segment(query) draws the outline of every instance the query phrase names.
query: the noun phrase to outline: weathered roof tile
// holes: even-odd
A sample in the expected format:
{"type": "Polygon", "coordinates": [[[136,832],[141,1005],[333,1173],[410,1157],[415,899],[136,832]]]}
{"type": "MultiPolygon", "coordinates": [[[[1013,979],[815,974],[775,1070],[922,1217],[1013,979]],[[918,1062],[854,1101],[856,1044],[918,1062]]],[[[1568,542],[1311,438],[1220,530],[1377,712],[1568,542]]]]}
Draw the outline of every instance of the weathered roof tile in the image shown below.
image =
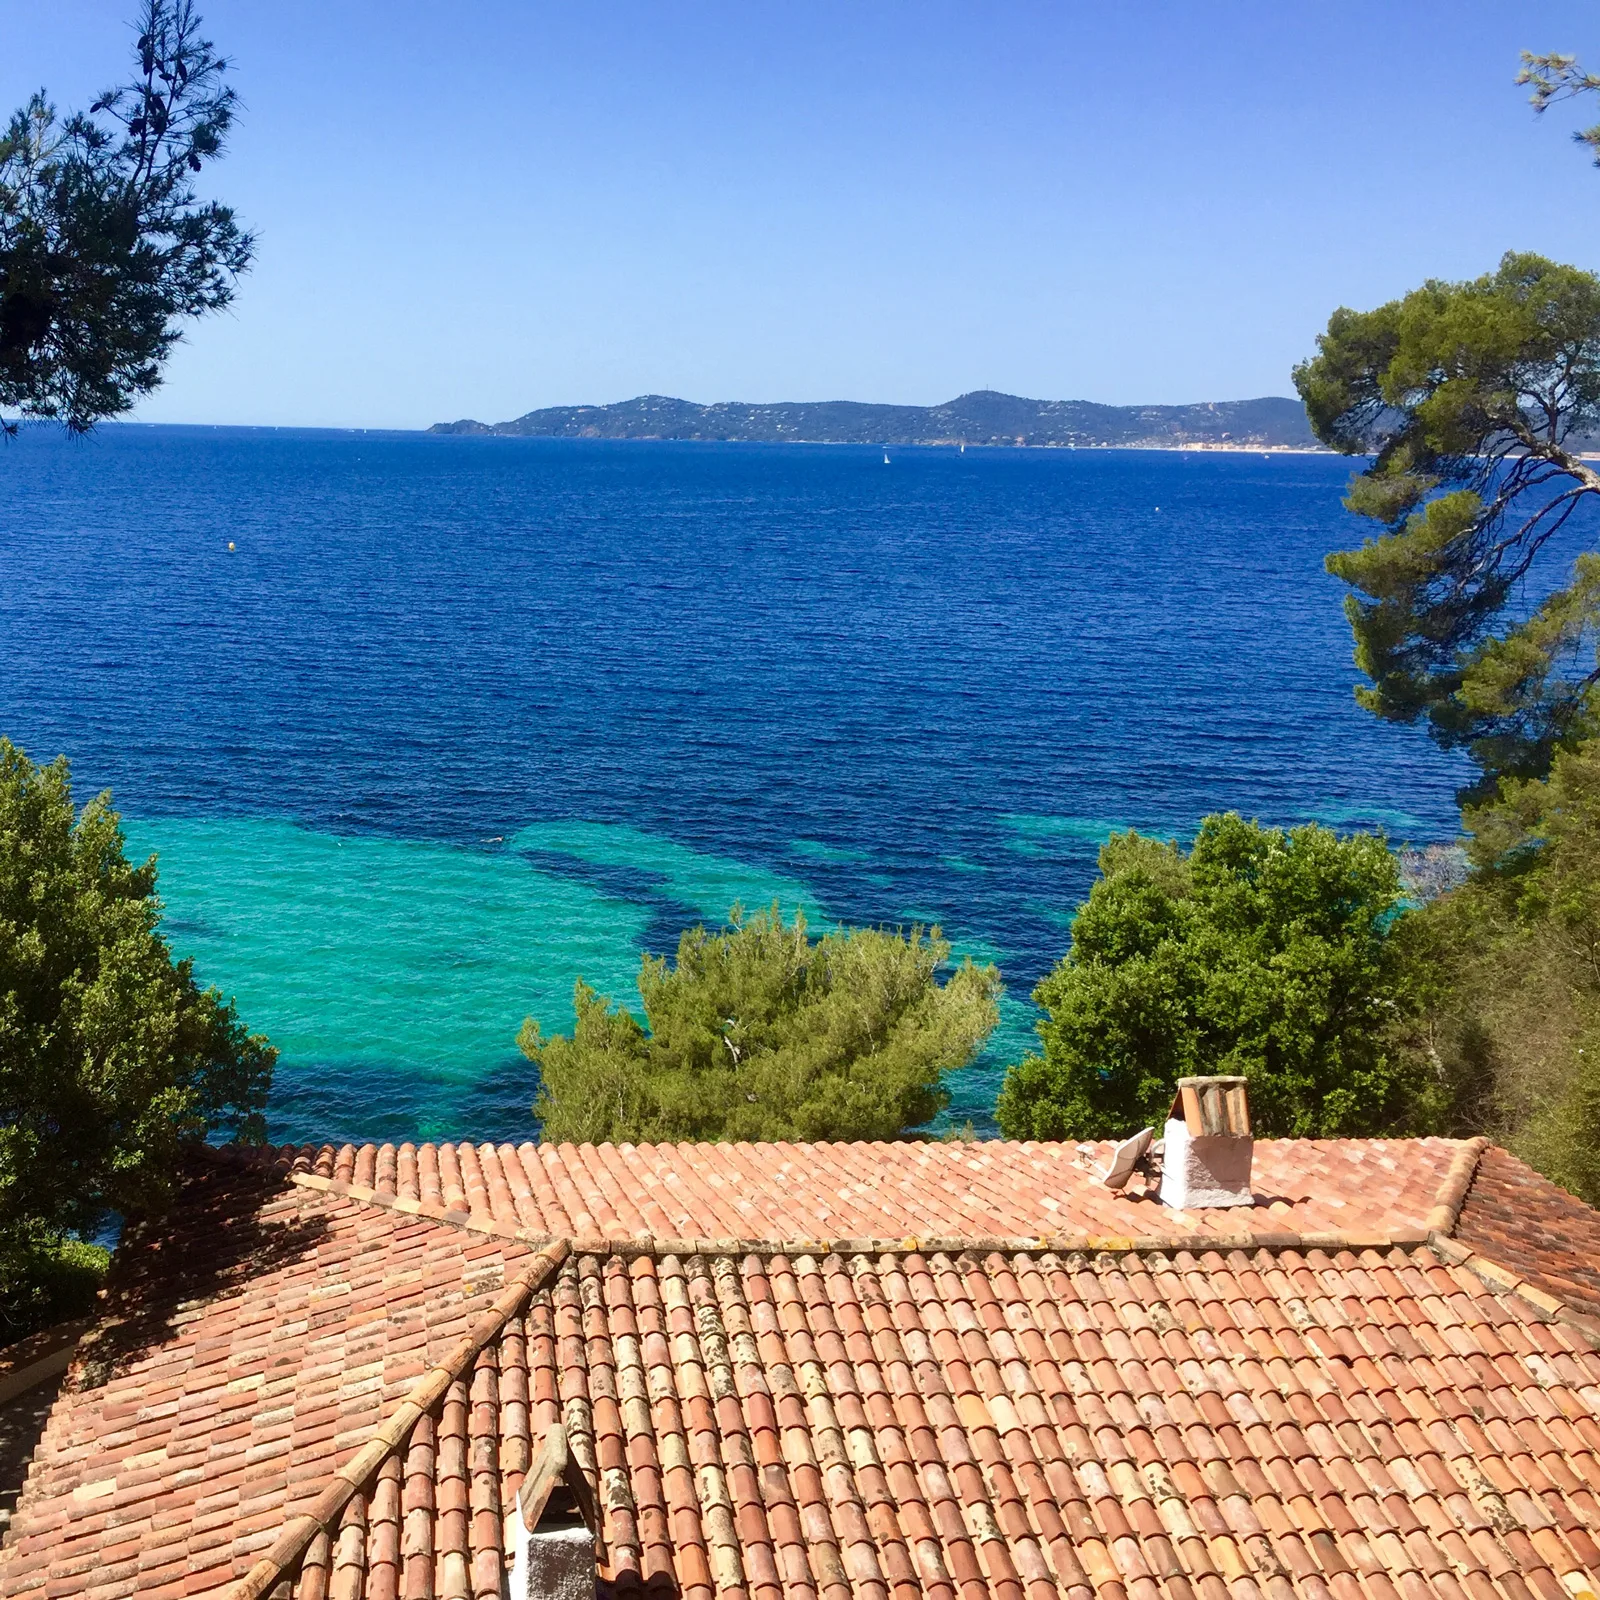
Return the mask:
{"type": "Polygon", "coordinates": [[[512,1510],[538,1440],[559,1419],[605,1513],[606,1581],[620,1594],[665,1581],[684,1597],[1073,1595],[1074,1600],[1563,1600],[1600,1577],[1600,1356],[1554,1287],[1587,1291],[1587,1262],[1530,1235],[1529,1204],[1551,1204],[1568,1250],[1580,1255],[1599,1220],[1495,1152],[1443,1142],[1258,1145],[1258,1185],[1277,1197],[1247,1213],[1179,1213],[1101,1189],[1074,1149],[1048,1146],[326,1147],[197,1172],[173,1221],[119,1254],[110,1312],[80,1353],[40,1449],[0,1571],[0,1596],[216,1591],[297,1526],[308,1532],[264,1592],[302,1600],[499,1595],[512,1510]],[[515,1287],[541,1238],[590,1238],[531,1301],[515,1287]],[[371,1465],[324,1527],[296,1521],[359,1450],[371,1465]],[[455,1374],[408,1423],[403,1401],[451,1350],[455,1374]],[[1460,1238],[1418,1243],[1460,1212],[1460,1238]]]}

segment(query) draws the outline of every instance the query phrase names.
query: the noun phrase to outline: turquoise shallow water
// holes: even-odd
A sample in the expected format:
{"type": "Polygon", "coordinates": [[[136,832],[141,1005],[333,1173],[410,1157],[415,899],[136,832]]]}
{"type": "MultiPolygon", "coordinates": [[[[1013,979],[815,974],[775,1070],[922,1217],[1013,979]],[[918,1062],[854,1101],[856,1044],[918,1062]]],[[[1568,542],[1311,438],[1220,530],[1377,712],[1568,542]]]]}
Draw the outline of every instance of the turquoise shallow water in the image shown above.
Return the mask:
{"type": "Polygon", "coordinates": [[[267,1032],[282,1053],[275,1110],[287,1123],[312,1129],[358,1117],[375,1134],[439,1136],[486,1118],[501,1126],[516,1097],[532,1102],[531,1068],[510,1071],[517,1028],[528,1013],[558,1028],[570,1020],[572,980],[580,973],[609,993],[632,993],[639,941],[651,919],[644,906],[575,878],[534,867],[520,854],[423,841],[337,836],[274,819],[129,821],[130,850],[158,854],[169,938],[209,982],[232,994],[252,1027],[267,1032]]]}
{"type": "Polygon", "coordinates": [[[1001,1073],[1030,1043],[1029,990],[1061,952],[1101,841],[1117,825],[1185,835],[1206,811],[1233,807],[1272,821],[1374,826],[1417,841],[1451,836],[1459,767],[1353,705],[1348,634],[1322,556],[1357,532],[1338,505],[1346,464],[1325,458],[1023,451],[878,451],[489,440],[236,430],[112,428],[79,447],[33,432],[8,449],[0,485],[0,727],[36,756],[71,755],[81,795],[111,785],[135,850],[158,852],[171,942],[283,1049],[270,1120],[278,1137],[527,1136],[535,1086],[513,1043],[523,1016],[564,1028],[576,976],[631,998],[639,950],[670,951],[682,926],[774,900],[817,924],[940,922],[959,953],[999,962],[1008,986],[1003,1025],[983,1059],[953,1082],[952,1118],[986,1128],[1001,1073]]]}
{"type": "MultiPolygon", "coordinates": [[[[535,825],[476,849],[437,842],[332,835],[276,819],[125,819],[129,852],[158,857],[167,936],[208,981],[234,997],[252,1027],[267,1032],[283,1054],[273,1110],[283,1124],[310,1129],[359,1121],[376,1137],[453,1137],[464,1127],[496,1137],[524,1134],[537,1081],[511,1045],[524,1017],[534,1015],[547,1032],[569,1029],[577,977],[637,1009],[638,954],[650,929],[724,920],[732,906],[778,906],[787,918],[800,909],[818,931],[830,922],[799,879],[693,850],[625,826],[578,822],[535,825]]],[[[1006,998],[1004,1048],[1013,1055],[1026,1046],[1032,1015],[1020,998],[1006,998]]],[[[998,962],[1001,951],[969,939],[955,955],[998,962]]]]}

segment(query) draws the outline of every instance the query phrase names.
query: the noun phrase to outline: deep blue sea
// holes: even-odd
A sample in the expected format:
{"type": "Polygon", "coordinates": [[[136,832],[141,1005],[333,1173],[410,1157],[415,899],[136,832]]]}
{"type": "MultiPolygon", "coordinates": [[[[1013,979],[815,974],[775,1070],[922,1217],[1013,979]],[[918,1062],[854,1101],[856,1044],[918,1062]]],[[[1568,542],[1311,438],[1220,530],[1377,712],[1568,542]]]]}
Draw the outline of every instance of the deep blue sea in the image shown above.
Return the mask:
{"type": "Polygon", "coordinates": [[[283,1049],[271,1117],[279,1138],[528,1137],[534,1082],[513,1041],[523,1016],[564,1029],[575,976],[631,1001],[639,950],[670,951],[682,926],[774,900],[821,923],[938,923],[960,952],[999,962],[1008,988],[1004,1023],[983,1060],[954,1079],[951,1117],[988,1129],[1000,1073],[1031,1041],[1030,988],[1061,954],[1105,832],[1125,825],[1185,836],[1205,812],[1230,808],[1271,821],[1386,827],[1398,842],[1452,838],[1461,767],[1354,705],[1349,633],[1323,555],[1362,536],[1339,502],[1350,463],[1326,456],[1017,450],[879,449],[476,439],[420,435],[125,426],[76,444],[37,429],[0,451],[0,728],[36,758],[71,757],[78,799],[110,786],[135,851],[159,853],[169,940],[283,1049]]]}

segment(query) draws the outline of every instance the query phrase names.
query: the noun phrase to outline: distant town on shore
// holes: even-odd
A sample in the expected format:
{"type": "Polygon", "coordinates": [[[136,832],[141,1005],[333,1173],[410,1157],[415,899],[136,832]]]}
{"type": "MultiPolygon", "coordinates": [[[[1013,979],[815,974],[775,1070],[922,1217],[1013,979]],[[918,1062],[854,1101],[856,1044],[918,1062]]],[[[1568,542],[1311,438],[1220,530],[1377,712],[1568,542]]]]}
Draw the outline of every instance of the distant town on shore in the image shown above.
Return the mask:
{"type": "Polygon", "coordinates": [[[433,425],[432,433],[529,437],[1021,447],[1320,450],[1298,398],[1274,397],[1183,405],[1110,406],[1084,401],[1043,401],[980,389],[938,406],[922,407],[842,401],[759,404],[728,402],[708,405],[652,394],[609,405],[544,408],[495,425],[467,419],[433,425]]]}

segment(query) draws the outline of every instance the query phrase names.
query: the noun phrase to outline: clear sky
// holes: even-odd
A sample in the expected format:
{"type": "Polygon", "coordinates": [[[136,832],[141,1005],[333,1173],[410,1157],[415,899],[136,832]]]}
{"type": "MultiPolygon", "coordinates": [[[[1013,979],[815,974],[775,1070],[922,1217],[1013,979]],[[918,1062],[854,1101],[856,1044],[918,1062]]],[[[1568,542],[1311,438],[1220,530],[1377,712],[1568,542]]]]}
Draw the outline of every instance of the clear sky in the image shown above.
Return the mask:
{"type": "MultiPolygon", "coordinates": [[[[560,4],[523,0],[210,0],[207,31],[235,63],[246,109],[231,155],[204,178],[259,234],[259,261],[229,314],[195,325],[143,420],[401,426],[659,392],[705,401],[848,398],[931,404],[980,386],[1046,398],[1171,403],[1291,392],[1289,372],[1337,304],[1373,305],[1431,276],[1474,276],[1514,247],[1600,267],[1600,174],[1568,137],[1580,116],[1564,107],[1536,120],[1513,81],[1519,48],[1576,50],[1600,66],[1600,14],[1592,4],[1505,5],[1502,0],[1343,0],[1338,6],[1243,0],[1188,3],[686,0],[560,4]]],[[[42,84],[61,105],[81,106],[124,72],[133,0],[0,0],[0,102],[8,107],[42,84]]]]}

